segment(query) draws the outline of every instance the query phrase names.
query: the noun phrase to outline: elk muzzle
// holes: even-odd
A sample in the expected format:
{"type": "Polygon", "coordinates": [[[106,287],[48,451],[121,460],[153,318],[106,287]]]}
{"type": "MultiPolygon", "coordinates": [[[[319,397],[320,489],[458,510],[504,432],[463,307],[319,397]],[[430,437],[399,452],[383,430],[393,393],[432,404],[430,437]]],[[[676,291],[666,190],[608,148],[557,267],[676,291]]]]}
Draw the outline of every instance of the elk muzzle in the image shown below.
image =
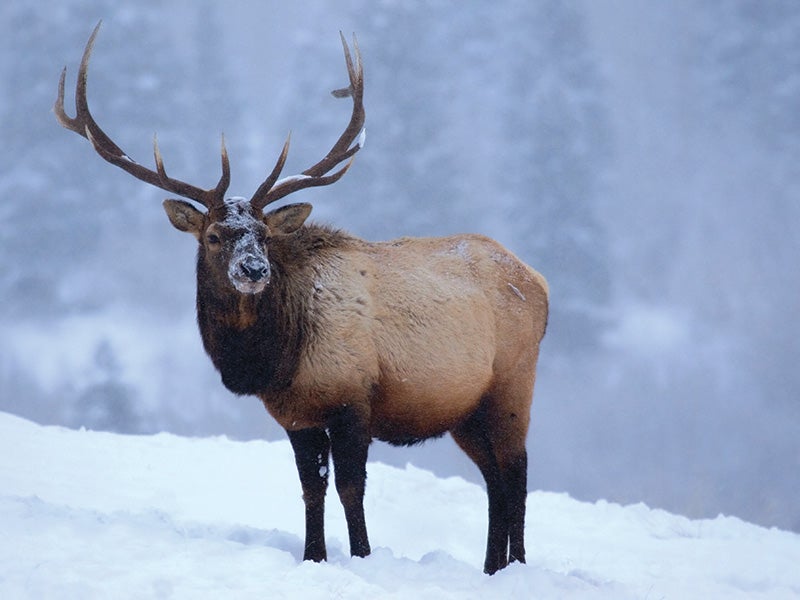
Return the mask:
{"type": "Polygon", "coordinates": [[[266,252],[257,242],[255,236],[246,233],[236,243],[230,259],[228,271],[228,276],[231,283],[242,294],[256,294],[261,292],[269,282],[271,271],[266,252]]]}
{"type": "Polygon", "coordinates": [[[241,263],[241,269],[244,274],[251,282],[255,283],[269,277],[270,272],[268,263],[266,263],[253,259],[241,263]]]}

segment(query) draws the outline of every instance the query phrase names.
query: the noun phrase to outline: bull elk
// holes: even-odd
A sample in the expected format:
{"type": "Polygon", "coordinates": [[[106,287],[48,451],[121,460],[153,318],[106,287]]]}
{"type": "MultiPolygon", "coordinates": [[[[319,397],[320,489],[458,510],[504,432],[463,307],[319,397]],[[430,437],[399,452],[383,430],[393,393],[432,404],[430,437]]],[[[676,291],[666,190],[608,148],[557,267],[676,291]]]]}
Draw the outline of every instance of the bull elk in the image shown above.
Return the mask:
{"type": "Polygon", "coordinates": [[[397,445],[410,445],[448,432],[480,469],[487,487],[489,527],[484,571],[492,574],[512,561],[525,562],[524,533],[527,466],[526,440],[538,354],[548,315],[548,288],[545,279],[498,243],[480,235],[401,239],[372,243],[323,225],[305,223],[312,207],[306,203],[290,204],[264,212],[267,205],[304,188],[333,184],[345,174],[364,141],[363,71],[356,39],[352,56],[345,37],[341,36],[350,84],[332,94],[353,99],[349,124],[327,155],[297,176],[279,178],[289,150],[288,136],[274,168],[250,199],[225,196],[230,180],[229,158],[222,139],[222,174],[215,188],[203,189],[168,176],[156,140],[154,144],[155,170],[147,168],[129,158],[96,123],[87,104],[87,70],[99,23],[85,47],[77,78],[75,118],[64,113],[65,69],[61,76],[54,111],[60,124],[87,139],[102,158],[145,182],[203,206],[204,211],[183,200],[166,200],[163,205],[172,225],[197,239],[197,316],[203,344],[227,388],[235,394],[256,396],[287,433],[295,456],[305,504],[305,560],[325,561],[324,500],[328,482],[329,453],[334,464],[335,486],[345,511],[351,555],[364,557],[370,553],[363,506],[368,448],[373,438],[397,445]]]}

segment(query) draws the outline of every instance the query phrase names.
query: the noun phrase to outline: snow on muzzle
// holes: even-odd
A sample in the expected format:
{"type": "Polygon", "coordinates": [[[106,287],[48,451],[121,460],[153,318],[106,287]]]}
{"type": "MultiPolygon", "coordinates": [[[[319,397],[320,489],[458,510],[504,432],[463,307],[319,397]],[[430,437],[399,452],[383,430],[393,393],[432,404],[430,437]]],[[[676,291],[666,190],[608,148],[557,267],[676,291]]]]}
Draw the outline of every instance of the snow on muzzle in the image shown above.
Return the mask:
{"type": "Polygon", "coordinates": [[[257,243],[256,236],[251,233],[246,233],[237,241],[232,254],[228,270],[228,276],[231,282],[240,293],[256,294],[262,291],[269,281],[271,272],[270,267],[265,250],[257,243]]]}

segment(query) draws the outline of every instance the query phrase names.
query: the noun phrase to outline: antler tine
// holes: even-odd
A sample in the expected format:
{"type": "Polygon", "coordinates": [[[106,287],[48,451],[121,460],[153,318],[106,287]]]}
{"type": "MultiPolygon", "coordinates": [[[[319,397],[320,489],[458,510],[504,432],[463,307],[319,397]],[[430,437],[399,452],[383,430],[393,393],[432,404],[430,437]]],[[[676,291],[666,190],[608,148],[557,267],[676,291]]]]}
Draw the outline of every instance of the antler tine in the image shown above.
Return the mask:
{"type": "Polygon", "coordinates": [[[353,34],[354,61],[344,35],[340,32],[350,84],[347,88],[335,90],[331,93],[338,98],[350,96],[353,100],[353,109],[348,126],[328,153],[323,159],[298,175],[288,177],[276,182],[285,161],[289,142],[288,138],[276,165],[270,175],[258,189],[251,199],[252,205],[259,210],[272,203],[298,190],[310,187],[329,185],[341,178],[351,165],[355,154],[363,146],[365,114],[363,103],[363,87],[364,81],[362,60],[356,37],[353,34]],[[326,175],[335,167],[350,158],[344,167],[332,174],[326,175]]]}
{"type": "Polygon", "coordinates": [[[88,139],[98,154],[105,160],[143,181],[166,191],[177,194],[200,203],[209,208],[221,203],[230,182],[230,167],[223,137],[222,148],[222,175],[216,187],[206,190],[167,176],[156,140],[154,138],[154,152],[157,170],[153,171],[135,162],[101,129],[92,116],[88,106],[87,93],[87,83],[88,67],[95,41],[102,22],[101,20],[94,29],[85,47],[78,74],[75,96],[76,114],[74,118],[68,116],[64,109],[64,99],[66,67],[62,71],[58,87],[58,93],[54,108],[57,120],[64,127],[88,139]]]}
{"type": "Polygon", "coordinates": [[[275,166],[265,181],[261,184],[252,197],[251,203],[260,211],[267,204],[259,205],[259,199],[266,199],[269,192],[277,181],[284,166],[288,154],[291,138],[291,133],[289,133],[286,139],[283,147],[275,166]]]}
{"type": "Polygon", "coordinates": [[[208,190],[204,190],[169,177],[166,172],[158,144],[156,135],[154,135],[154,156],[159,180],[163,185],[158,186],[166,190],[188,198],[195,199],[209,208],[222,204],[224,200],[224,195],[230,185],[230,166],[229,159],[225,144],[224,135],[221,136],[221,159],[222,173],[218,182],[217,186],[208,190]],[[203,200],[197,199],[194,195],[198,190],[203,194],[203,200]]]}

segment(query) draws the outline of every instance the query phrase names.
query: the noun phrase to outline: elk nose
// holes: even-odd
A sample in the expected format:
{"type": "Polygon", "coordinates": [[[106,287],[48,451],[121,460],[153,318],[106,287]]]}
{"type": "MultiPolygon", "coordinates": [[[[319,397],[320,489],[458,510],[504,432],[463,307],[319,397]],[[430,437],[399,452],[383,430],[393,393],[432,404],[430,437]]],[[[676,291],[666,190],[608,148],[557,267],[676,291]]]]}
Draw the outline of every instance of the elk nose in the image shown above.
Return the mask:
{"type": "Polygon", "coordinates": [[[257,282],[268,276],[269,272],[268,263],[252,261],[250,262],[245,262],[241,264],[241,269],[244,275],[253,282],[257,282]]]}

